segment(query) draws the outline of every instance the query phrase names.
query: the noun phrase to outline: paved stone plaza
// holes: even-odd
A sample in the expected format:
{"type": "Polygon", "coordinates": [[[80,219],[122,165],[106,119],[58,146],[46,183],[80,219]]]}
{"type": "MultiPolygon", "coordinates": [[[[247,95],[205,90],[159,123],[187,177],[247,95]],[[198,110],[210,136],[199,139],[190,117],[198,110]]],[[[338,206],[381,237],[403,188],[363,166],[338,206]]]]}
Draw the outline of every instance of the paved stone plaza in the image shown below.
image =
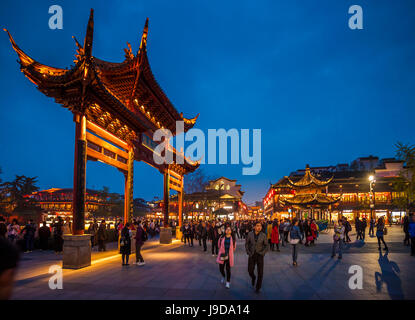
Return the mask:
{"type": "MultiPolygon", "coordinates": [[[[250,284],[250,279],[247,273],[247,257],[245,253],[243,240],[238,240],[235,265],[232,271],[231,288],[226,290],[220,282],[220,275],[216,261],[216,257],[212,257],[209,244],[207,253],[203,253],[197,242],[193,248],[184,245],[176,240],[172,245],[159,245],[157,239],[149,240],[142,251],[147,264],[143,266],[132,265],[125,267],[121,267],[121,258],[114,249],[101,253],[93,252],[93,266],[78,270],[63,270],[63,289],[49,290],[48,281],[51,276],[48,272],[50,265],[61,264],[61,257],[51,252],[36,252],[24,254],[18,272],[12,299],[210,299],[415,299],[415,257],[410,257],[409,248],[402,245],[403,235],[400,227],[393,227],[386,239],[390,247],[389,254],[380,256],[377,247],[376,238],[368,238],[365,244],[354,242],[346,246],[342,260],[331,259],[331,234],[321,234],[315,247],[300,247],[297,268],[291,265],[290,246],[282,248],[280,252],[268,252],[265,258],[264,278],[262,291],[257,295],[250,284]],[[350,265],[360,265],[363,269],[363,289],[350,290],[348,284],[350,274],[348,273],[350,265]]],[[[131,260],[135,261],[135,255],[131,255],[131,260]]],[[[352,241],[356,240],[353,232],[352,241]]]]}

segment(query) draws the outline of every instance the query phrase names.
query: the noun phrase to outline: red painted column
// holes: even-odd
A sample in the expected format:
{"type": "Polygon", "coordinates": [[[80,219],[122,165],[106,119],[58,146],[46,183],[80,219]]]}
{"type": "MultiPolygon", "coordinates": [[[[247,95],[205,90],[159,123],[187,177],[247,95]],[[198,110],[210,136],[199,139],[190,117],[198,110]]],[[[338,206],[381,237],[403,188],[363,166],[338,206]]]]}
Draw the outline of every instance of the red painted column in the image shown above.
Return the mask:
{"type": "Polygon", "coordinates": [[[75,144],[74,167],[74,174],[73,195],[72,202],[73,216],[72,233],[75,235],[83,235],[85,227],[85,206],[86,184],[86,168],[87,154],[86,150],[87,146],[86,141],[86,119],[84,115],[78,114],[74,114],[75,128],[75,144]]]}
{"type": "Polygon", "coordinates": [[[164,227],[168,227],[169,213],[169,178],[168,171],[167,168],[164,172],[164,181],[163,185],[164,189],[163,196],[163,203],[164,223],[164,227]]]}

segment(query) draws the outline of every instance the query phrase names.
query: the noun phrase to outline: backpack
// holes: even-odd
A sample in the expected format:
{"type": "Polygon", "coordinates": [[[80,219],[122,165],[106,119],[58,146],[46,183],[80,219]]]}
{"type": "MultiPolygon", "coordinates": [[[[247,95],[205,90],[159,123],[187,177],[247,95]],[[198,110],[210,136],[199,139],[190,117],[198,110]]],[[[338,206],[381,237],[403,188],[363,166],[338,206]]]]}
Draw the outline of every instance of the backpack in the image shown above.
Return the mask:
{"type": "Polygon", "coordinates": [[[415,237],[415,222],[411,222],[410,224],[409,222],[409,227],[408,231],[411,238],[415,237]]]}

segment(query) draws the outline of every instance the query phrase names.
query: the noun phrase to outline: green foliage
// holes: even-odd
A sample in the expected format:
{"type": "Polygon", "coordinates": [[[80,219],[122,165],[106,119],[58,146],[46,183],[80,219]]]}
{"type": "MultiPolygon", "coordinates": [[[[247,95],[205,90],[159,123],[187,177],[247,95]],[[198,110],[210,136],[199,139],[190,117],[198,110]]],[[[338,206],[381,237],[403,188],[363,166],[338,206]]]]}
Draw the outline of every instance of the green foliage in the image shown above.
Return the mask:
{"type": "Polygon", "coordinates": [[[29,177],[22,175],[16,175],[14,180],[0,184],[0,191],[1,203],[3,207],[6,207],[6,211],[21,210],[25,210],[30,209],[35,207],[34,202],[30,197],[24,197],[40,189],[36,186],[37,182],[37,177],[29,177]]]}
{"type": "Polygon", "coordinates": [[[414,207],[415,197],[415,145],[404,144],[399,141],[396,145],[396,157],[404,162],[404,169],[400,172],[400,176],[394,184],[394,188],[396,192],[400,192],[405,196],[395,199],[394,201],[397,206],[402,209],[406,209],[414,207]]]}

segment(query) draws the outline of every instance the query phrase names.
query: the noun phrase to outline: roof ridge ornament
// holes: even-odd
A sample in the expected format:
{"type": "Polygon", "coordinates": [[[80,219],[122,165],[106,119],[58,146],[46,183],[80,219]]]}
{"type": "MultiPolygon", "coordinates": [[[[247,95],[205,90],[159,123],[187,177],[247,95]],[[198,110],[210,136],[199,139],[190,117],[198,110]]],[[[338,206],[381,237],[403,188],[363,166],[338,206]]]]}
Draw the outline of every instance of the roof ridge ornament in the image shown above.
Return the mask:
{"type": "Polygon", "coordinates": [[[147,41],[148,31],[148,27],[149,19],[147,16],[145,23],[145,25],[143,29],[143,32],[139,49],[139,51],[140,53],[142,49],[145,50],[146,50],[147,41]]]}
{"type": "Polygon", "coordinates": [[[199,112],[194,118],[188,119],[184,117],[183,112],[181,112],[180,115],[183,120],[186,124],[195,124],[200,114],[199,112]]]}
{"type": "Polygon", "coordinates": [[[72,61],[75,63],[75,64],[82,60],[82,58],[85,54],[84,49],[78,41],[75,36],[72,36],[76,44],[77,48],[75,56],[76,59],[72,61]]]}
{"type": "Polygon", "coordinates": [[[125,56],[125,57],[127,60],[131,60],[134,59],[134,54],[132,52],[132,48],[130,43],[128,41],[127,44],[128,49],[124,48],[125,56]]]}
{"type": "Polygon", "coordinates": [[[88,19],[87,29],[84,42],[84,48],[83,46],[85,56],[88,58],[92,57],[92,45],[93,41],[94,21],[94,9],[91,8],[90,12],[89,21],[88,19]]]}

